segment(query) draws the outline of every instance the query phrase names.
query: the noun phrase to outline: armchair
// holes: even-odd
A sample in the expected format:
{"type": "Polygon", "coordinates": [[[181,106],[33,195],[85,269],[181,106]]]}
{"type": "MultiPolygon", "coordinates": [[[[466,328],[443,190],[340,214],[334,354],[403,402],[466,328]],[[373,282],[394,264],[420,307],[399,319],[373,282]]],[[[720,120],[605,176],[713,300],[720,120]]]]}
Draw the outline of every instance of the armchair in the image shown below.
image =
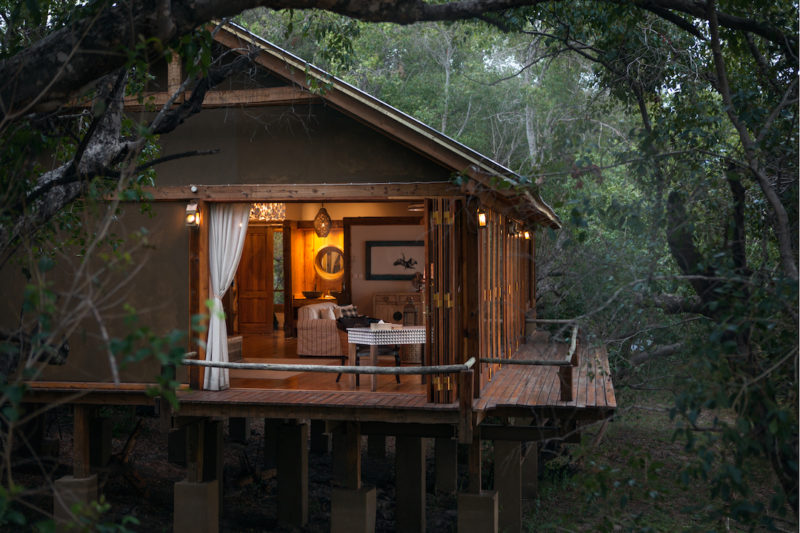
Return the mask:
{"type": "Polygon", "coordinates": [[[323,302],[302,307],[298,310],[297,335],[297,356],[315,356],[340,358],[343,365],[347,357],[347,345],[346,332],[339,330],[333,312],[336,303],[323,302]]]}

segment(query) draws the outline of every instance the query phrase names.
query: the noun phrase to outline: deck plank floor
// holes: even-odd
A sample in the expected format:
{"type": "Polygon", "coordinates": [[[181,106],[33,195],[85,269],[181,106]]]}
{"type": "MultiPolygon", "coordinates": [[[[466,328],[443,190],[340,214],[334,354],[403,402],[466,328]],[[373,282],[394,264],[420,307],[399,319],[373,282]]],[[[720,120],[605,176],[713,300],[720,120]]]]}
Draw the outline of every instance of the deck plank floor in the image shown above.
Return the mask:
{"type": "MultiPolygon", "coordinates": [[[[616,408],[616,401],[613,387],[609,376],[607,354],[604,347],[579,347],[580,365],[574,369],[573,400],[565,401],[560,398],[560,384],[557,366],[530,366],[505,364],[481,390],[481,401],[476,402],[476,408],[489,412],[499,409],[507,410],[516,408],[522,410],[537,408],[553,407],[608,411],[616,408]]],[[[566,345],[557,345],[555,353],[552,346],[546,347],[535,344],[525,344],[515,353],[514,358],[527,360],[565,358],[568,349],[566,345]]]]}
{"type": "MultiPolygon", "coordinates": [[[[200,416],[308,417],[389,421],[387,422],[458,423],[458,402],[447,404],[428,403],[425,388],[419,376],[402,376],[398,385],[393,375],[378,376],[378,392],[369,391],[369,378],[365,376],[359,388],[352,389],[346,375],[337,383],[335,373],[289,372],[283,379],[272,371],[260,378],[243,377],[241,373],[231,377],[231,388],[223,391],[202,391],[180,390],[181,415],[200,416]]],[[[493,379],[482,387],[481,397],[473,401],[473,408],[481,417],[496,414],[504,416],[526,416],[536,409],[568,408],[579,411],[586,417],[603,417],[616,408],[615,392],[610,377],[607,353],[604,347],[584,347],[579,345],[580,365],[574,369],[574,398],[569,401],[561,401],[558,367],[503,364],[493,375],[493,379]]],[[[148,384],[124,384],[117,390],[112,384],[98,383],[31,382],[32,401],[44,401],[80,395],[75,401],[89,403],[122,403],[153,402],[144,394],[148,384]]],[[[513,357],[523,359],[552,359],[566,355],[567,345],[541,344],[524,344],[513,357]]],[[[332,359],[318,364],[338,364],[338,360],[332,359]]],[[[270,357],[264,357],[262,362],[269,362],[270,357]]]]}

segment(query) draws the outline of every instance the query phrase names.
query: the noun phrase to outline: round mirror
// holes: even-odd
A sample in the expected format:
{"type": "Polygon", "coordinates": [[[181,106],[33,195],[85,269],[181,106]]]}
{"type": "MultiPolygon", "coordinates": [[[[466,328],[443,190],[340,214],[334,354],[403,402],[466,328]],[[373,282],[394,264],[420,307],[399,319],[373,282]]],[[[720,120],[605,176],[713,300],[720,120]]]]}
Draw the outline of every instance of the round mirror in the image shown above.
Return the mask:
{"type": "Polygon", "coordinates": [[[342,250],[335,246],[326,246],[317,253],[315,260],[315,270],[320,277],[326,280],[335,280],[341,277],[344,271],[344,258],[342,250]]]}

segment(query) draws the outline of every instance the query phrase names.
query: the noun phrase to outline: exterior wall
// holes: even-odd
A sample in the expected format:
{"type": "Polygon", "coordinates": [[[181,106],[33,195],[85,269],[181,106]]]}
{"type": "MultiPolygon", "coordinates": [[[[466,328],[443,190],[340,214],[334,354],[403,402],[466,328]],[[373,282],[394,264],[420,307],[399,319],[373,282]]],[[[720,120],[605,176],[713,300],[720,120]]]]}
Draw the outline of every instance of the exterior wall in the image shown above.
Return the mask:
{"type": "MultiPolygon", "coordinates": [[[[133,253],[131,265],[111,276],[110,287],[120,287],[119,293],[113,295],[113,301],[120,304],[102,310],[105,317],[115,317],[107,320],[106,325],[111,338],[123,336],[130,331],[124,324],[125,311],[122,307],[122,302],[130,303],[138,313],[140,325],[149,326],[156,334],[165,334],[175,329],[186,330],[189,326],[188,239],[189,235],[183,221],[185,204],[161,203],[153,205],[153,218],[140,214],[138,205],[128,204],[122,206],[123,212],[112,231],[120,236],[125,236],[142,227],[148,227],[148,246],[133,253]],[[123,280],[138,266],[142,268],[128,281],[123,280]]],[[[82,381],[111,381],[111,372],[106,351],[102,348],[101,335],[96,321],[88,316],[69,339],[70,353],[65,366],[47,366],[40,379],[45,380],[82,381]]],[[[155,360],[120,368],[120,377],[123,382],[152,382],[161,370],[155,360]]],[[[56,286],[63,289],[73,278],[71,269],[61,267],[61,280],[56,286]]],[[[22,290],[24,283],[11,285],[22,290]]]]}
{"type": "Polygon", "coordinates": [[[250,184],[416,182],[447,181],[450,177],[450,171],[327,106],[320,104],[289,107],[281,106],[239,109],[208,109],[191,118],[174,132],[162,137],[162,156],[193,150],[219,150],[218,154],[188,158],[166,163],[158,167],[158,185],[219,184],[250,184]]]}

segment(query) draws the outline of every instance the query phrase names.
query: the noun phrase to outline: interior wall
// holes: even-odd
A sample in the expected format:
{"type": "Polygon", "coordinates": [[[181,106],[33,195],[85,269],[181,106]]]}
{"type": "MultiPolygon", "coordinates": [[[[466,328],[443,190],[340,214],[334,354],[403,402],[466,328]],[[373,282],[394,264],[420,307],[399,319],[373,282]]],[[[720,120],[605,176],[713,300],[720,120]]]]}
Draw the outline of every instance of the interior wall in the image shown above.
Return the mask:
{"type": "Polygon", "coordinates": [[[318,203],[286,203],[286,217],[290,220],[312,221],[323,205],[333,221],[340,221],[346,217],[379,217],[412,216],[419,213],[413,213],[408,210],[409,202],[378,202],[366,203],[362,202],[354,203],[335,203],[322,202],[318,203]]]}
{"type": "Polygon", "coordinates": [[[315,258],[318,252],[327,246],[335,246],[343,251],[343,229],[332,229],[326,237],[318,237],[313,229],[292,229],[292,288],[291,292],[295,298],[303,298],[302,291],[341,291],[343,277],[332,281],[324,280],[318,276],[314,267],[315,258]]]}
{"type": "Polygon", "coordinates": [[[353,225],[351,229],[351,252],[350,259],[352,282],[351,294],[353,303],[358,307],[359,313],[369,315],[373,313],[373,294],[383,292],[416,292],[410,280],[366,280],[366,242],[374,240],[389,241],[426,240],[426,231],[424,225],[389,225],[369,226],[353,225]]]}

